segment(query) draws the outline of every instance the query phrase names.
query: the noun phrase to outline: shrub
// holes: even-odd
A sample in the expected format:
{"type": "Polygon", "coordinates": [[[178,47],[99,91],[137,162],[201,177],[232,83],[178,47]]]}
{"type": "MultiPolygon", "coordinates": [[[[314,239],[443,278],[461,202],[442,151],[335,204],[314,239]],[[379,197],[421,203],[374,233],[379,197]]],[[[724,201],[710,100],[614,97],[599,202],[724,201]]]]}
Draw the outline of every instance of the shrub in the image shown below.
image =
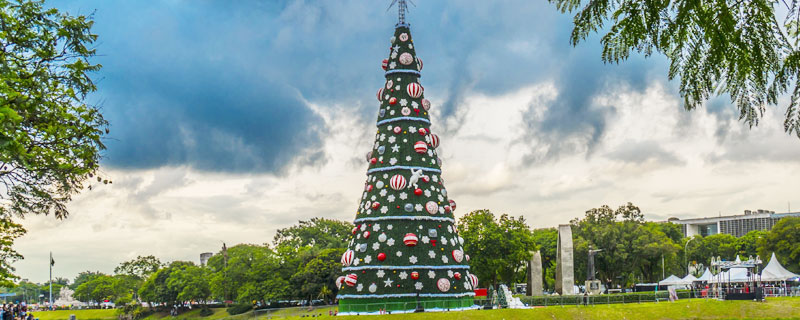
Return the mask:
{"type": "Polygon", "coordinates": [[[227,310],[228,314],[233,315],[241,314],[251,310],[252,309],[252,305],[247,303],[243,304],[234,304],[227,308],[227,310]]]}

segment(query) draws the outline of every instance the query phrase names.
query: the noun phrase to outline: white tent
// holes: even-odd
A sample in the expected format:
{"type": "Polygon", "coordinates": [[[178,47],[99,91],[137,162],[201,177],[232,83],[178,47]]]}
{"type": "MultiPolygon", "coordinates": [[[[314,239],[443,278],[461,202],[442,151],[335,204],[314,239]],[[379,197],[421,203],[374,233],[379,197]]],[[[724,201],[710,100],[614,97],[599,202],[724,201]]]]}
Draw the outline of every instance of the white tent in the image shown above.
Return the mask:
{"type": "Polygon", "coordinates": [[[748,282],[751,280],[748,276],[748,272],[747,268],[732,268],[727,271],[722,272],[713,278],[711,282],[715,283],[738,282],[748,282]]]}
{"type": "Polygon", "coordinates": [[[688,285],[692,285],[693,282],[697,280],[697,278],[691,274],[687,274],[687,276],[682,279],[681,280],[681,284],[688,285]]]}
{"type": "Polygon", "coordinates": [[[674,275],[670,275],[670,276],[661,281],[660,280],[658,284],[661,286],[679,285],[684,284],[680,281],[682,281],[682,279],[674,275]]]}
{"type": "Polygon", "coordinates": [[[783,281],[793,277],[799,276],[785,269],[780,263],[777,259],[775,253],[773,252],[769,262],[766,267],[762,270],[761,277],[761,281],[783,281]]]}
{"type": "Polygon", "coordinates": [[[711,280],[713,276],[709,268],[706,268],[704,272],[700,277],[696,279],[696,281],[700,281],[707,282],[711,281],[711,280]]]}

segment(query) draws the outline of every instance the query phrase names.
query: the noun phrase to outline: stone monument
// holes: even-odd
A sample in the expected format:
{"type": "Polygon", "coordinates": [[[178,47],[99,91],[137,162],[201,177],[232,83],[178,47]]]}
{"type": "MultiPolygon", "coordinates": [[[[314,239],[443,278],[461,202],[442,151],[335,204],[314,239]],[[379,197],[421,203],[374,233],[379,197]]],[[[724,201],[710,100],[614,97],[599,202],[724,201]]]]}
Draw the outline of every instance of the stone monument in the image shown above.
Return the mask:
{"type": "Polygon", "coordinates": [[[536,250],[533,254],[531,259],[528,263],[528,279],[526,291],[526,296],[539,296],[543,294],[543,279],[542,275],[543,273],[541,255],[540,251],[536,250]]]}
{"type": "Polygon", "coordinates": [[[561,295],[574,295],[574,271],[573,246],[571,228],[570,224],[559,225],[558,230],[557,262],[555,280],[555,291],[561,295]]]}
{"type": "Polygon", "coordinates": [[[73,297],[74,291],[65,286],[60,289],[59,294],[59,298],[55,300],[54,305],[59,306],[83,306],[86,304],[77,300],[73,297]]]}

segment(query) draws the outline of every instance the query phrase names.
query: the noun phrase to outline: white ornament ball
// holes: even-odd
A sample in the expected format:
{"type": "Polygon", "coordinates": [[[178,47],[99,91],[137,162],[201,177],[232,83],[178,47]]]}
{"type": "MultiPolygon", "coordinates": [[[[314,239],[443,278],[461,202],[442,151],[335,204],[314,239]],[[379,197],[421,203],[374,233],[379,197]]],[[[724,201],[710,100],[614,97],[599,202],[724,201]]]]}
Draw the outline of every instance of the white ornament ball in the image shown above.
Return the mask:
{"type": "Polygon", "coordinates": [[[409,65],[414,62],[413,56],[409,53],[405,52],[407,53],[402,53],[399,58],[399,62],[404,65],[409,65]]]}
{"type": "Polygon", "coordinates": [[[449,291],[450,289],[450,282],[448,279],[444,278],[440,278],[437,282],[437,286],[440,291],[445,292],[449,291]]]}

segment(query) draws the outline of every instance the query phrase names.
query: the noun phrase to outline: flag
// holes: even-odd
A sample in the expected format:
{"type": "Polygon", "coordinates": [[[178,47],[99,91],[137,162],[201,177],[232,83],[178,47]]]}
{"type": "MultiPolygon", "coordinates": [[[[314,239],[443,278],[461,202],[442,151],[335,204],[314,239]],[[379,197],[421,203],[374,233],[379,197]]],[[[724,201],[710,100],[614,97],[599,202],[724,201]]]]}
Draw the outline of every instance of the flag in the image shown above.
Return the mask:
{"type": "Polygon", "coordinates": [[[53,266],[54,266],[55,263],[53,257],[52,258],[52,253],[50,253],[50,265],[53,266]]]}

